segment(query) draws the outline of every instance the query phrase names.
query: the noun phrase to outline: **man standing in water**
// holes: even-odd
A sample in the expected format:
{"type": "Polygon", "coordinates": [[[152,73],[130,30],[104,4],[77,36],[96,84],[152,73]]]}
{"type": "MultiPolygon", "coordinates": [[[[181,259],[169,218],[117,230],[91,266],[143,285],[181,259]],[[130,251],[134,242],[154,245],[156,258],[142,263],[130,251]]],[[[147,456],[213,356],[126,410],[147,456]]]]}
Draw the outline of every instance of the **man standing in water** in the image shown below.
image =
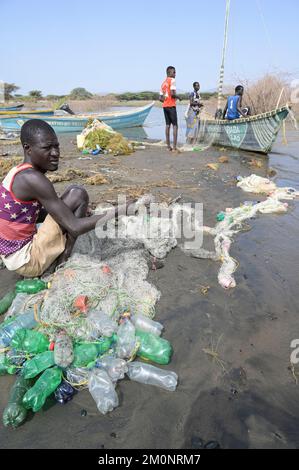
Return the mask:
{"type": "Polygon", "coordinates": [[[166,71],[167,73],[167,77],[164,81],[161,86],[160,95],[160,100],[163,104],[163,107],[166,124],[166,139],[167,147],[169,151],[177,151],[177,146],[178,124],[176,105],[176,100],[179,99],[176,94],[176,81],[175,83],[176,72],[175,67],[169,66],[166,71]],[[171,147],[170,142],[170,128],[171,124],[173,127],[173,148],[171,147]]]}

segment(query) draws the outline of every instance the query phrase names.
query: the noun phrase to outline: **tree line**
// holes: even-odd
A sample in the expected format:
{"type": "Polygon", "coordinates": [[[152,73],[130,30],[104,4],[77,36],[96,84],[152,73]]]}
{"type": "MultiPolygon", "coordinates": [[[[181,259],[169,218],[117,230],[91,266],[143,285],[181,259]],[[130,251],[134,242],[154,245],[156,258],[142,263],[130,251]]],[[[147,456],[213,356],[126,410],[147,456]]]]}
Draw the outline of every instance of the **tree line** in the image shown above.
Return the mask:
{"type": "MultiPolygon", "coordinates": [[[[67,95],[59,95],[51,94],[44,96],[43,95],[41,90],[33,90],[29,91],[28,95],[23,95],[16,93],[19,89],[19,87],[13,83],[4,83],[4,91],[5,101],[8,101],[12,99],[21,99],[30,98],[34,100],[42,99],[55,100],[67,99],[76,100],[85,100],[90,99],[96,96],[82,87],[75,88],[67,95]]],[[[111,98],[114,98],[120,101],[155,101],[159,100],[159,92],[149,91],[142,91],[140,92],[127,92],[119,94],[110,94],[111,98]]],[[[203,92],[201,95],[203,99],[208,99],[216,95],[216,92],[203,92]]],[[[177,96],[182,100],[189,100],[189,93],[182,93],[177,96]]]]}

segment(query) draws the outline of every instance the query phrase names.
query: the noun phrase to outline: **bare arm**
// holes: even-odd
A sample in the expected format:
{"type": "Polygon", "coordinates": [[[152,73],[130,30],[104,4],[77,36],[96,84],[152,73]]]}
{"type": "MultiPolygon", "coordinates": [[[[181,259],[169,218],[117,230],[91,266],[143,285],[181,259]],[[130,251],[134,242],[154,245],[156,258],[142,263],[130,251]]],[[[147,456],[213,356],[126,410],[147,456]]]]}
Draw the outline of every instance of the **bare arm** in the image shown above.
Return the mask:
{"type": "Polygon", "coordinates": [[[225,119],[227,113],[228,107],[228,102],[227,100],[223,113],[223,119],[225,119]]]}
{"type": "Polygon", "coordinates": [[[242,110],[242,98],[240,95],[237,105],[237,109],[240,115],[244,116],[242,117],[247,117],[247,116],[242,110]]]}
{"type": "Polygon", "coordinates": [[[76,218],[67,205],[60,199],[55,191],[53,184],[42,174],[34,170],[23,172],[21,178],[17,175],[15,180],[13,189],[17,197],[26,200],[37,199],[58,224],[75,238],[95,228],[96,224],[100,221],[104,224],[109,220],[119,215],[126,213],[127,206],[121,206],[118,211],[113,208],[100,215],[95,215],[90,217],[76,218]]]}

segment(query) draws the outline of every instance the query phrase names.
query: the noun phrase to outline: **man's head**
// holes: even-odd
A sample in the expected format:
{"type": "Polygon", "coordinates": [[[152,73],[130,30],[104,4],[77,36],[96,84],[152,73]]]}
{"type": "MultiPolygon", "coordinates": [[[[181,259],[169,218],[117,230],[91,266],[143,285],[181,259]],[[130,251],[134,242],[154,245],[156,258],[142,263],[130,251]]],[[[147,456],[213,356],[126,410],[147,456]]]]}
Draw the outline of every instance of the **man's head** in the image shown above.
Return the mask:
{"type": "Polygon", "coordinates": [[[38,119],[30,119],[21,127],[21,142],[24,150],[25,160],[31,163],[37,169],[42,172],[57,170],[59,162],[60,153],[58,140],[54,130],[49,124],[42,120],[38,119]]]}
{"type": "Polygon", "coordinates": [[[198,92],[200,90],[200,86],[199,82],[194,82],[193,85],[194,91],[198,92]]]}
{"type": "Polygon", "coordinates": [[[235,89],[235,94],[241,96],[243,95],[244,91],[244,87],[240,85],[238,85],[235,89]]]}
{"type": "Polygon", "coordinates": [[[171,66],[168,66],[166,70],[167,74],[167,77],[174,78],[175,78],[176,74],[176,70],[175,67],[171,66]]]}

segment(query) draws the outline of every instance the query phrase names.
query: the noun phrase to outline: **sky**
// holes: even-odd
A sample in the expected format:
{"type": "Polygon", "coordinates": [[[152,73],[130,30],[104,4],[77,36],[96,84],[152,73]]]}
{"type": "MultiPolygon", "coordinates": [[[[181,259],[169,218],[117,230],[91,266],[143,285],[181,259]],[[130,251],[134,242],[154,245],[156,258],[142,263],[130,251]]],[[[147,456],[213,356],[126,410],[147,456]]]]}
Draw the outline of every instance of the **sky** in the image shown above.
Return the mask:
{"type": "MultiPolygon", "coordinates": [[[[200,81],[202,90],[207,91],[217,88],[224,30],[225,0],[163,0],[53,0],[49,1],[27,0],[0,0],[0,80],[18,85],[22,94],[34,89],[42,90],[43,94],[66,94],[76,87],[84,87],[93,93],[158,90],[165,75],[165,67],[173,64],[177,70],[177,87],[179,91],[189,91],[194,81],[200,81]]],[[[299,45],[298,34],[299,0],[231,0],[231,11],[225,77],[226,83],[235,83],[239,78],[253,80],[268,72],[288,72],[295,78],[299,79],[299,45]]]]}

